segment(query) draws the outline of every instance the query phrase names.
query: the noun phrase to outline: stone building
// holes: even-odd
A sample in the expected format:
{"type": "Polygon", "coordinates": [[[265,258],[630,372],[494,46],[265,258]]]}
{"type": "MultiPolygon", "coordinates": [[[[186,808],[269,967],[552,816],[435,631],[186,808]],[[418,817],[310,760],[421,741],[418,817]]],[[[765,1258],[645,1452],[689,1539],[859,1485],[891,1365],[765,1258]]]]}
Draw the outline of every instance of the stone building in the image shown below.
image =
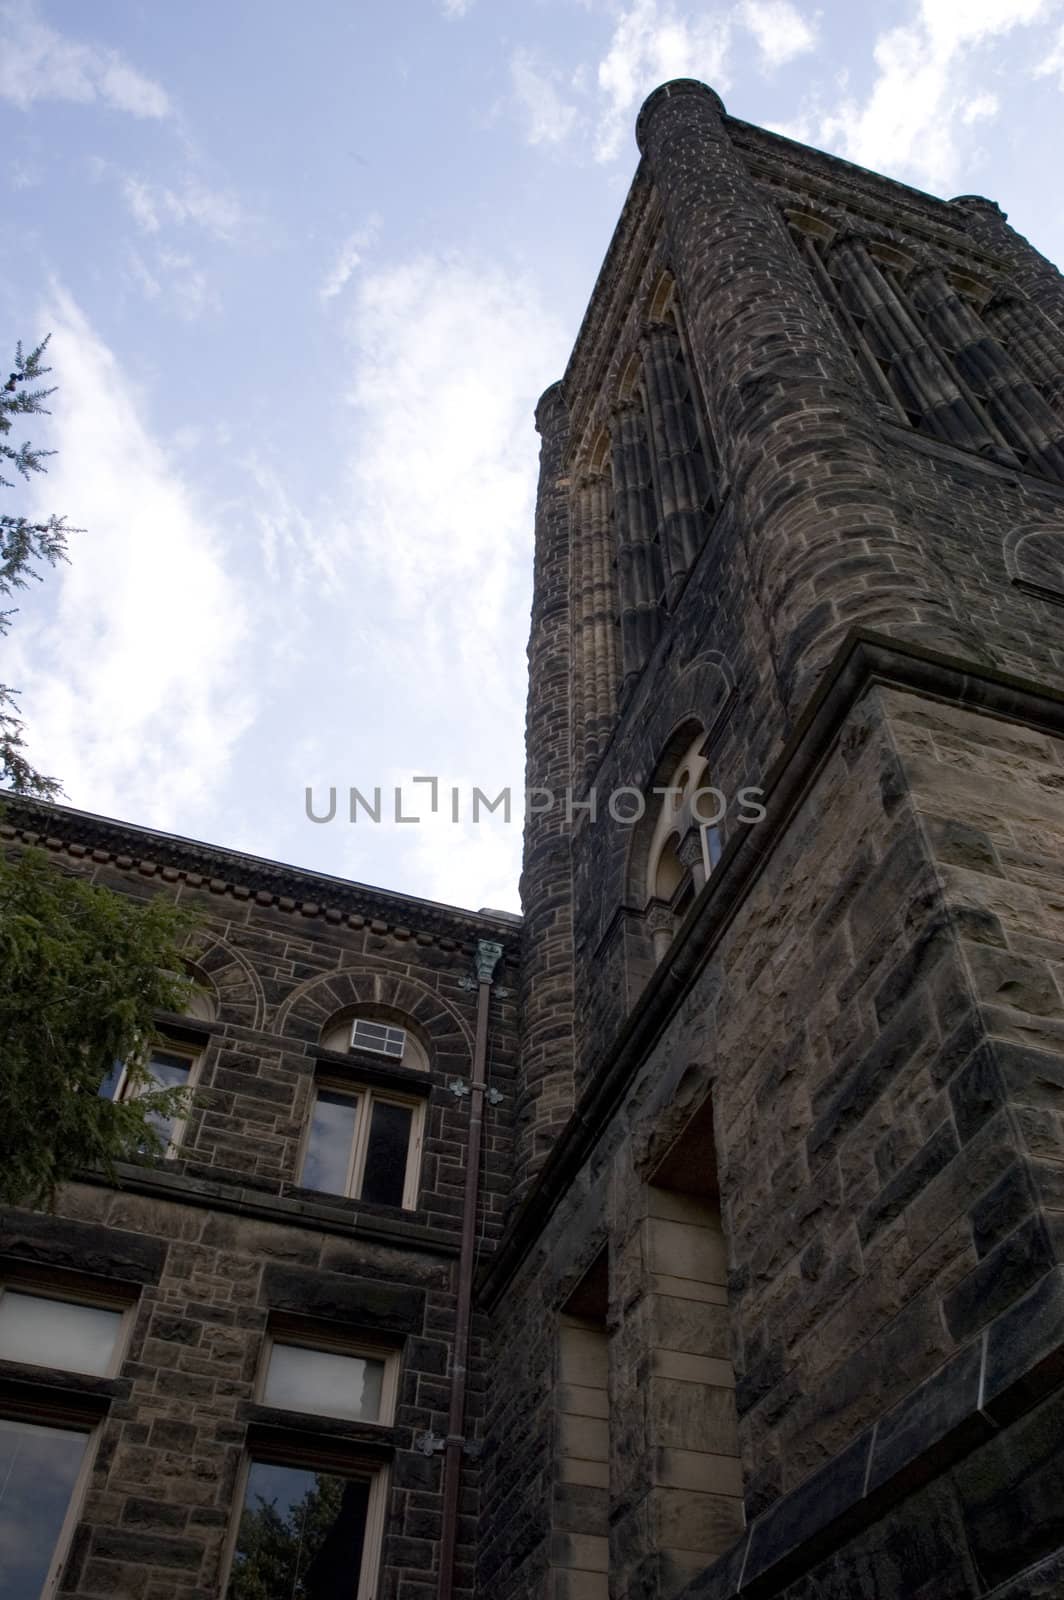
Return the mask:
{"type": "Polygon", "coordinates": [[[193,1073],[201,1093],[166,1162],[64,1191],[56,1215],[9,1216],[3,1233],[0,1355],[35,1329],[48,1361],[5,1360],[0,1409],[53,1472],[55,1593],[208,1600],[240,1569],[240,1507],[314,1483],[332,1495],[300,1590],[310,1600],[855,1600],[1027,1600],[1064,1594],[1064,463],[1064,280],[985,198],[938,200],[730,117],[705,85],[679,80],[654,92],[638,118],[641,160],[564,377],[543,396],[531,643],[523,921],[441,907],[49,807],[12,809],[7,826],[124,893],[175,893],[203,907],[211,933],[189,954],[209,996],[201,1017],[164,1018],[161,1072],[193,1073]],[[70,1340],[103,1349],[89,1374],[70,1340]]]}

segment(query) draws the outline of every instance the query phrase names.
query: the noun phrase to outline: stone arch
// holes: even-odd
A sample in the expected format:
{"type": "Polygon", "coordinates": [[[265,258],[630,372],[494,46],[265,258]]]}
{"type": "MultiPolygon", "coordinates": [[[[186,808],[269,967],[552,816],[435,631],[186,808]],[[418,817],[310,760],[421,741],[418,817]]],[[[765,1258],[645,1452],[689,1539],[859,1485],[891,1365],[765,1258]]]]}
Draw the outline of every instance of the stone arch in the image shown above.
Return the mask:
{"type": "Polygon", "coordinates": [[[317,1045],[324,1030],[346,1012],[378,1010],[381,1015],[409,1018],[424,1044],[432,1067],[444,1063],[449,1070],[467,1071],[472,1049],[472,1033],[465,1019],[437,992],[415,978],[367,968],[354,968],[310,978],[289,994],[277,1009],[276,1022],[278,1033],[317,1045]]]}
{"type": "Polygon", "coordinates": [[[195,931],[185,945],[186,959],[198,981],[205,984],[214,1001],[217,1016],[238,1026],[261,1030],[265,1020],[265,998],[259,977],[245,956],[220,937],[210,932],[195,931]]]}
{"type": "Polygon", "coordinates": [[[662,270],[650,295],[644,320],[651,323],[664,321],[672,317],[675,292],[675,281],[671,272],[667,268],[662,270]]]}
{"type": "Polygon", "coordinates": [[[1064,603],[1064,527],[1044,525],[1022,525],[1007,534],[1004,546],[1006,569],[1013,583],[1029,592],[1059,603],[1064,603]]]}
{"type": "Polygon", "coordinates": [[[629,400],[636,396],[642,379],[642,358],[639,352],[633,352],[626,363],[621,373],[617,396],[620,401],[629,400]]]}
{"type": "Polygon", "coordinates": [[[653,797],[654,786],[665,784],[673,774],[679,762],[697,740],[705,737],[706,728],[702,718],[689,713],[676,724],[662,747],[652,775],[644,787],[647,803],[646,811],[630,831],[627,854],[625,879],[627,900],[640,909],[651,896],[654,886],[648,880],[651,850],[660,827],[661,809],[660,797],[653,797]]]}

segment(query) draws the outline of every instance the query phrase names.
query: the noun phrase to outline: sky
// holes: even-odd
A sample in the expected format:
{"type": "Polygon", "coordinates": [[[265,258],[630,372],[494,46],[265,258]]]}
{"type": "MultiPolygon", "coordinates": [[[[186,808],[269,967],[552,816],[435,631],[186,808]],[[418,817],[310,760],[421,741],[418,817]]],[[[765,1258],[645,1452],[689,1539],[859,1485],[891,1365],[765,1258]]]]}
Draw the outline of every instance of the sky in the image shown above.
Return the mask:
{"type": "Polygon", "coordinates": [[[711,82],[730,112],[942,196],[984,193],[1050,258],[1064,261],[1064,215],[1045,179],[1064,140],[1064,0],[883,0],[874,7],[795,0],[308,0],[298,8],[277,0],[0,0],[0,334],[10,348],[51,334],[52,411],[25,431],[53,451],[47,478],[2,491],[4,511],[61,512],[75,526],[68,563],[25,592],[3,649],[0,678],[19,688],[33,764],[61,779],[69,805],[416,895],[473,907],[517,908],[538,394],[561,375],[637,162],[634,119],[645,94],[672,76],[711,82]],[[508,787],[513,805],[472,817],[475,788],[493,801],[508,787]],[[348,809],[352,786],[380,813],[348,809]]]}

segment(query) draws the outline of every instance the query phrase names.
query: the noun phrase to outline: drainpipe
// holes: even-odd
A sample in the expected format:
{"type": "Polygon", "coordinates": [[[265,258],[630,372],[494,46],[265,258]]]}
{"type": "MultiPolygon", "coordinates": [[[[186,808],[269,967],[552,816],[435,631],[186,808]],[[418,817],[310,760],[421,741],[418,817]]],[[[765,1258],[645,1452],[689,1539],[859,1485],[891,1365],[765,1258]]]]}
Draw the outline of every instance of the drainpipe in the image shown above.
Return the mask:
{"type": "Polygon", "coordinates": [[[470,1114],[462,1220],[462,1228],[448,1426],[445,1445],[440,1569],[439,1600],[451,1600],[453,1592],[471,1323],[473,1281],[476,1253],[476,1234],[487,1068],[487,1039],[491,988],[495,968],[502,954],[502,944],[481,940],[476,945],[475,964],[478,988],[476,1027],[470,1094],[470,1114]]]}

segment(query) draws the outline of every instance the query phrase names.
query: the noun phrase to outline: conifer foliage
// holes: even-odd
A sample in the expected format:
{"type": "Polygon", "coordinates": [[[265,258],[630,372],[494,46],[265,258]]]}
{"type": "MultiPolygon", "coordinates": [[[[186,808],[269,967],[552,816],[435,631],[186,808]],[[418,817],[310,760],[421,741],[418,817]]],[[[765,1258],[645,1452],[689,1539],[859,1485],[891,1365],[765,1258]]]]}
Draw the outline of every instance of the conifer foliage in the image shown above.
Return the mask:
{"type": "MultiPolygon", "coordinates": [[[[45,472],[44,459],[55,452],[35,448],[28,440],[17,446],[7,440],[19,417],[46,414],[45,400],[56,391],[38,386],[51,369],[41,364],[49,341],[47,337],[26,356],[20,342],[17,346],[13,370],[0,390],[0,487],[13,488],[15,482],[3,475],[5,467],[28,481],[33,473],[45,472]]],[[[26,588],[31,578],[41,579],[40,566],[66,559],[66,534],[81,531],[69,527],[65,518],[52,515],[43,523],[24,516],[0,513],[0,606],[18,590],[26,588]]],[[[57,780],[35,771],[26,754],[22,720],[17,709],[17,691],[0,680],[0,784],[20,793],[52,799],[62,791],[57,780]]],[[[0,639],[8,632],[15,609],[0,609],[0,639]]]]}

